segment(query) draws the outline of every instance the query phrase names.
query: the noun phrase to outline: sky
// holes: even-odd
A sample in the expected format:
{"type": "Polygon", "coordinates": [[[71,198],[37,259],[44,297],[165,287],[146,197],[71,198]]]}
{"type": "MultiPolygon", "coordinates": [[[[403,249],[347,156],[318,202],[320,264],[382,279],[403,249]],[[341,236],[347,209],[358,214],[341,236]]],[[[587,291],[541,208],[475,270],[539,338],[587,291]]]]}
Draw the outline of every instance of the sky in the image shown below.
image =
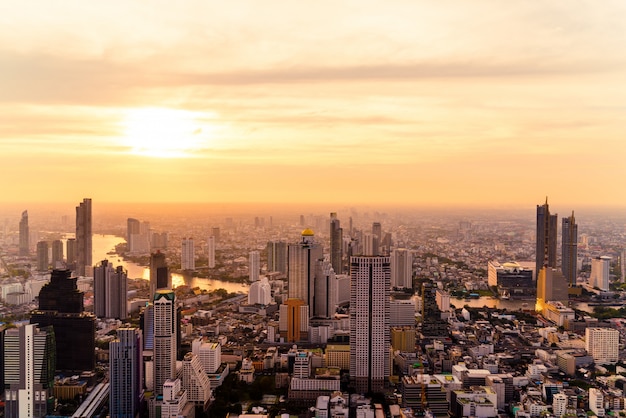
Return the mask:
{"type": "Polygon", "coordinates": [[[87,196],[98,202],[207,202],[427,206],[531,206],[542,203],[546,196],[559,205],[626,206],[626,163],[626,4],[623,0],[514,2],[496,0],[286,1],[106,1],[34,1],[0,3],[0,202],[77,202],[87,196]]]}

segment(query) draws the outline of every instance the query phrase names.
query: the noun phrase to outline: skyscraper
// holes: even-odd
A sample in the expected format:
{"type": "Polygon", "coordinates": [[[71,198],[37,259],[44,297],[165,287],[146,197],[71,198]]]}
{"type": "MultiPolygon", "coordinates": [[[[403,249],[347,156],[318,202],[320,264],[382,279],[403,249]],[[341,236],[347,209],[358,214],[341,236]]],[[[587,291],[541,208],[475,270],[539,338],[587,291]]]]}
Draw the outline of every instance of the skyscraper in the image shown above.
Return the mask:
{"type": "Polygon", "coordinates": [[[331,264],[326,260],[317,260],[315,264],[315,272],[314,299],[315,303],[311,308],[311,316],[318,318],[330,318],[335,314],[337,303],[338,294],[336,276],[335,272],[331,264]]]}
{"type": "Polygon", "coordinates": [[[611,257],[607,256],[600,256],[592,259],[591,270],[589,281],[590,286],[599,288],[600,290],[607,291],[609,290],[609,286],[610,266],[611,257]]]}
{"type": "Polygon", "coordinates": [[[48,401],[50,397],[54,381],[55,361],[55,355],[54,332],[51,326],[39,328],[35,325],[30,324],[7,330],[5,335],[4,346],[4,372],[6,389],[5,396],[5,416],[9,418],[42,417],[46,415],[48,401]]]}
{"type": "Polygon", "coordinates": [[[74,238],[68,238],[66,242],[66,250],[67,256],[66,260],[67,268],[72,269],[70,270],[75,270],[76,260],[76,239],[74,238]]]}
{"type": "Polygon", "coordinates": [[[163,395],[163,386],[167,379],[176,379],[176,337],[177,331],[175,299],[175,293],[171,290],[163,289],[157,291],[154,297],[154,372],[154,390],[156,395],[163,395]]]}
{"type": "Polygon", "coordinates": [[[26,210],[21,213],[21,219],[19,223],[19,256],[28,256],[30,253],[30,238],[29,234],[30,234],[28,222],[28,213],[26,210]]]}
{"type": "Polygon", "coordinates": [[[63,244],[61,240],[54,240],[52,243],[52,258],[51,260],[52,268],[63,268],[63,244]]]}
{"type": "Polygon", "coordinates": [[[149,222],[140,222],[139,220],[132,218],[127,218],[127,245],[129,253],[149,253],[151,245],[150,234],[150,226],[149,222]]]}
{"type": "Polygon", "coordinates": [[[391,284],[392,288],[397,288],[412,289],[413,285],[412,280],[413,258],[412,253],[406,249],[402,248],[393,250],[391,256],[391,284]]]}
{"type": "Polygon", "coordinates": [[[288,268],[287,247],[287,243],[283,241],[269,241],[266,246],[267,254],[268,272],[279,272],[283,274],[287,274],[288,268]]]}
{"type": "Polygon", "coordinates": [[[140,330],[136,328],[117,328],[117,338],[109,344],[109,358],[110,392],[109,401],[111,418],[134,418],[139,410],[142,385],[143,370],[142,351],[142,335],[140,330]]]}
{"type": "Polygon", "coordinates": [[[259,280],[260,268],[260,253],[257,251],[250,251],[249,254],[249,281],[254,282],[259,280]]]}
{"type": "Polygon", "coordinates": [[[128,319],[127,298],[127,274],[121,265],[115,268],[106,259],[101,261],[100,265],[94,267],[94,271],[93,275],[94,279],[94,312],[97,317],[102,318],[116,318],[122,320],[128,319]]]}
{"type": "Polygon", "coordinates": [[[150,263],[150,299],[154,296],[157,290],[162,289],[172,289],[172,283],[166,261],[165,255],[159,251],[155,253],[151,254],[150,263]]]}
{"type": "Polygon", "coordinates": [[[352,257],[350,261],[351,288],[350,307],[350,378],[357,391],[361,393],[381,391],[390,373],[390,358],[389,354],[390,342],[390,264],[389,257],[352,257]]]}
{"type": "Polygon", "coordinates": [[[88,270],[91,269],[92,263],[92,200],[89,198],[85,198],[76,208],[76,248],[77,252],[76,257],[76,274],[83,277],[88,270]]]}
{"type": "Polygon", "coordinates": [[[539,273],[537,281],[537,297],[535,310],[542,313],[548,302],[554,301],[558,301],[567,306],[568,300],[568,283],[561,271],[550,267],[543,267],[539,273]]]}
{"type": "Polygon", "coordinates": [[[546,197],[546,201],[544,205],[537,205],[536,242],[536,267],[535,274],[537,278],[541,269],[545,265],[554,268],[556,267],[557,241],[557,226],[558,214],[551,215],[549,209],[546,197]]]}
{"type": "Polygon", "coordinates": [[[335,212],[331,212],[330,217],[330,254],[331,264],[336,274],[343,274],[343,264],[342,260],[343,254],[343,231],[340,226],[340,222],[335,212]]]}
{"type": "Polygon", "coordinates": [[[183,238],[182,242],[181,259],[181,268],[184,270],[195,270],[195,257],[194,242],[193,238],[183,238]]]}
{"type": "Polygon", "coordinates": [[[314,232],[310,229],[305,229],[302,233],[300,242],[296,244],[290,244],[288,247],[288,297],[291,299],[299,299],[311,308],[314,304],[314,281],[316,260],[323,259],[323,249],[321,245],[315,241],[314,232]]]}
{"type": "Polygon", "coordinates": [[[42,272],[44,271],[48,271],[49,266],[48,247],[48,243],[45,241],[38,241],[37,244],[37,267],[38,271],[42,272]]]}
{"type": "Polygon", "coordinates": [[[207,240],[207,251],[208,267],[210,268],[214,268],[215,266],[215,257],[216,241],[215,236],[209,236],[207,240]]]}
{"type": "Polygon", "coordinates": [[[572,210],[572,215],[568,218],[562,218],[562,271],[570,286],[576,286],[577,270],[577,244],[578,236],[577,225],[575,221],[574,213],[572,210]]]}

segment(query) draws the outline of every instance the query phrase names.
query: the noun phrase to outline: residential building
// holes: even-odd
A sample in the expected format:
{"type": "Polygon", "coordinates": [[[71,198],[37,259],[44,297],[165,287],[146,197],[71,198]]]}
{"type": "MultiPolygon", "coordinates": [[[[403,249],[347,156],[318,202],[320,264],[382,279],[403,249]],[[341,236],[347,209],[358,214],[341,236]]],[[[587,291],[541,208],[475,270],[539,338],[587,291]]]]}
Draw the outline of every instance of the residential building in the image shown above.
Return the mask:
{"type": "Polygon", "coordinates": [[[122,320],[128,319],[127,296],[127,274],[121,265],[115,268],[105,259],[100,262],[94,269],[93,277],[94,277],[93,287],[94,291],[94,312],[97,317],[102,318],[116,318],[122,320]]]}
{"type": "Polygon", "coordinates": [[[136,328],[118,328],[116,339],[109,344],[109,380],[110,384],[109,411],[111,418],[132,418],[137,415],[142,397],[143,378],[142,335],[140,330],[136,328]]]}

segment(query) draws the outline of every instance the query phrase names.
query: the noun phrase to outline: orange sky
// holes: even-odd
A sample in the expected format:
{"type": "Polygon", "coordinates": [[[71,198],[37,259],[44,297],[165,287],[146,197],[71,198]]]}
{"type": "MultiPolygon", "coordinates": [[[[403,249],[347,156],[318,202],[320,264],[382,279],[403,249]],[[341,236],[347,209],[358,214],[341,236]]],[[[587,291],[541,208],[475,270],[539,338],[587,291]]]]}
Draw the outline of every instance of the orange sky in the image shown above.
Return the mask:
{"type": "Polygon", "coordinates": [[[459,1],[262,1],[212,2],[112,1],[103,2],[63,1],[2,2],[0,11],[0,202],[77,201],[87,196],[102,202],[139,201],[257,202],[410,205],[536,205],[549,195],[551,202],[572,205],[625,205],[626,155],[626,5],[623,1],[537,2],[459,1]]]}

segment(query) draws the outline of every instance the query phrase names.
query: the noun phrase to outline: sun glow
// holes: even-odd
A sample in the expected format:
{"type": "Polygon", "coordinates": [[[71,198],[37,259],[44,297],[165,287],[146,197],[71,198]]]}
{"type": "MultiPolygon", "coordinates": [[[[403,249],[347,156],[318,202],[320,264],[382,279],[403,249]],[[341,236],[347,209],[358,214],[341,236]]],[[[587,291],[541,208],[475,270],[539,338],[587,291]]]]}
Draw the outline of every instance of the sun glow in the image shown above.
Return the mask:
{"type": "Polygon", "coordinates": [[[177,109],[159,108],[142,108],[128,111],[124,120],[124,145],[129,146],[134,154],[154,157],[169,158],[192,157],[194,152],[208,148],[212,135],[212,127],[205,119],[214,117],[214,115],[177,109]]]}

